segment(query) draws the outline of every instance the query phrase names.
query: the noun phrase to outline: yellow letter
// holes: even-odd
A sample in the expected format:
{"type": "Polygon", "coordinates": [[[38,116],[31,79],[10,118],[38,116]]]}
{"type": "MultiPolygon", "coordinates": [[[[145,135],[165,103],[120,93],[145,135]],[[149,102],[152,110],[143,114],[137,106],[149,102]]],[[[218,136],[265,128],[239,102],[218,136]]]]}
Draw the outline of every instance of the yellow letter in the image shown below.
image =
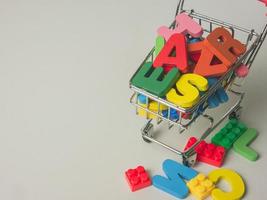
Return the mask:
{"type": "Polygon", "coordinates": [[[218,169],[213,171],[208,175],[208,176],[211,181],[215,184],[221,179],[226,180],[230,185],[232,189],[231,188],[231,192],[225,192],[220,189],[216,188],[211,192],[212,199],[217,200],[238,200],[244,195],[245,191],[245,185],[241,176],[235,172],[231,170],[227,169],[218,169]]]}
{"type": "Polygon", "coordinates": [[[166,96],[168,101],[169,101],[177,105],[185,108],[189,108],[193,106],[198,102],[199,98],[199,90],[202,91],[206,91],[208,88],[208,83],[207,79],[199,75],[195,74],[183,74],[180,79],[177,81],[176,86],[177,89],[180,94],[177,94],[176,90],[172,89],[168,92],[166,96]]]}

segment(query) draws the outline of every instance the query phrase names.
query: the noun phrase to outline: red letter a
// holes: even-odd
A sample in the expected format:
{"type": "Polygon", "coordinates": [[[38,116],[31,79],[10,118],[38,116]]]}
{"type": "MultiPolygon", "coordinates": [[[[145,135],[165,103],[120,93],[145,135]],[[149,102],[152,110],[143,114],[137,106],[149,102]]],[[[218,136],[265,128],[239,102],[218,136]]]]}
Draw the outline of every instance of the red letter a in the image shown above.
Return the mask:
{"type": "Polygon", "coordinates": [[[165,72],[170,70],[173,67],[177,67],[180,71],[184,73],[187,72],[188,65],[187,58],[186,40],[184,35],[177,33],[179,34],[176,34],[172,35],[163,48],[155,59],[153,65],[155,68],[158,67],[162,67],[167,69],[169,70],[165,70],[165,72]]]}

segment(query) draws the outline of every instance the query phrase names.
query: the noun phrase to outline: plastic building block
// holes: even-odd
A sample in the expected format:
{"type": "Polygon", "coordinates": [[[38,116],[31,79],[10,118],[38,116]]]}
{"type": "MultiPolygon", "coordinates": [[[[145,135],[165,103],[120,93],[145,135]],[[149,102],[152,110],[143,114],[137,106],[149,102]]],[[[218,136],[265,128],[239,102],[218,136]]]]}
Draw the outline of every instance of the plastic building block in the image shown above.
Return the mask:
{"type": "MultiPolygon", "coordinates": [[[[167,110],[168,109],[167,106],[166,106],[162,104],[158,104],[158,102],[153,101],[148,104],[150,105],[145,104],[141,104],[141,102],[138,102],[138,104],[145,108],[147,108],[151,111],[155,113],[161,113],[167,110]]],[[[149,113],[145,110],[141,108],[137,108],[137,112],[139,116],[147,117],[149,119],[155,119],[157,116],[155,114],[149,113]]]]}
{"type": "Polygon", "coordinates": [[[169,66],[178,68],[181,72],[185,73],[186,72],[188,67],[187,56],[186,44],[186,40],[184,35],[178,33],[171,36],[169,40],[168,40],[163,48],[155,59],[153,65],[155,68],[159,67],[163,67],[169,66]]]}
{"type": "MultiPolygon", "coordinates": [[[[224,103],[228,101],[229,99],[229,98],[226,92],[225,92],[224,88],[220,87],[213,95],[208,98],[207,103],[208,101],[209,108],[213,108],[218,107],[220,103],[224,103]]],[[[210,87],[217,83],[218,79],[216,78],[208,78],[209,87],[210,87]]]]}
{"type": "Polygon", "coordinates": [[[242,65],[236,69],[235,72],[238,77],[243,78],[247,76],[249,72],[249,69],[246,65],[242,65]]]}
{"type": "Polygon", "coordinates": [[[249,144],[253,142],[253,141],[258,135],[257,131],[256,129],[248,128],[243,135],[238,138],[238,140],[234,143],[233,148],[234,146],[234,151],[241,155],[249,160],[254,161],[256,161],[258,158],[258,154],[256,151],[249,147],[249,144]]]}
{"type": "Polygon", "coordinates": [[[180,79],[177,81],[176,86],[177,89],[180,94],[177,93],[175,89],[172,88],[167,94],[166,96],[168,101],[169,101],[177,105],[185,108],[189,108],[193,106],[198,102],[199,98],[199,91],[206,91],[208,88],[208,80],[203,77],[199,75],[195,74],[183,74],[180,79]]]}
{"type": "Polygon", "coordinates": [[[202,42],[199,42],[188,44],[188,50],[192,58],[193,58],[195,62],[199,53],[200,55],[200,56],[195,67],[194,72],[195,73],[201,75],[205,77],[215,77],[223,75],[226,71],[227,73],[228,68],[225,64],[221,63],[218,63],[218,61],[215,65],[213,61],[215,59],[219,60],[218,59],[204,44],[204,41],[200,41],[202,42]]]}
{"type": "MultiPolygon", "coordinates": [[[[179,112],[172,108],[170,108],[170,114],[169,118],[173,121],[175,121],[179,120],[179,112]]],[[[182,113],[182,118],[185,119],[191,119],[192,115],[191,113],[182,113]]],[[[162,111],[163,116],[166,118],[168,118],[168,113],[169,111],[167,110],[163,110],[165,111],[162,111]]]]}
{"type": "Polygon", "coordinates": [[[207,178],[204,174],[200,173],[199,173],[196,177],[190,180],[187,184],[187,187],[188,185],[190,191],[193,195],[197,197],[197,199],[202,200],[209,196],[211,193],[211,192],[215,187],[215,186],[212,181],[207,178]]]}
{"type": "Polygon", "coordinates": [[[175,83],[178,79],[180,75],[179,71],[177,68],[173,68],[169,73],[164,76],[163,70],[164,69],[160,67],[156,69],[153,68],[151,62],[146,62],[141,68],[135,75],[132,80],[132,84],[136,86],[137,87],[142,88],[160,97],[165,96],[165,95],[175,83]]]}
{"type": "Polygon", "coordinates": [[[162,177],[164,176],[157,175],[152,178],[153,186],[165,192],[178,198],[183,199],[187,197],[189,192],[189,190],[185,183],[183,179],[188,180],[188,181],[197,176],[198,172],[191,168],[189,168],[175,161],[171,160],[168,159],[163,162],[163,170],[167,177],[168,178],[162,177]]]}
{"type": "Polygon", "coordinates": [[[184,151],[186,151],[191,147],[197,142],[197,138],[193,137],[190,137],[185,147],[184,146],[184,151]]]}
{"type": "Polygon", "coordinates": [[[209,144],[204,141],[203,141],[199,143],[195,149],[196,152],[198,156],[198,161],[206,163],[214,166],[219,167],[222,165],[225,155],[225,151],[224,147],[221,146],[217,146],[211,143],[212,144],[209,144]]]}
{"type": "Polygon", "coordinates": [[[150,102],[149,101],[148,98],[144,95],[140,94],[138,94],[138,102],[142,104],[146,104],[150,102]]]}
{"type": "MultiPolygon", "coordinates": [[[[214,166],[219,167],[223,164],[223,162],[225,155],[225,151],[224,147],[220,146],[217,146],[213,144],[206,143],[205,141],[201,141],[194,149],[197,154],[197,161],[206,163],[214,166]]],[[[184,151],[188,150],[191,147],[197,142],[197,139],[195,137],[191,137],[188,141],[184,149],[184,151]]]]}
{"type": "Polygon", "coordinates": [[[151,185],[152,183],[147,172],[146,171],[143,166],[138,166],[138,167],[134,169],[130,169],[125,172],[125,176],[128,183],[132,192],[136,191],[137,190],[142,189],[151,185]]]}
{"type": "Polygon", "coordinates": [[[165,44],[165,40],[164,37],[160,36],[159,35],[156,39],[155,50],[155,57],[158,56],[159,53],[163,48],[165,44]]]}
{"type": "Polygon", "coordinates": [[[203,28],[196,22],[190,17],[185,13],[183,13],[176,16],[176,27],[173,29],[171,29],[166,26],[162,26],[158,29],[157,33],[165,38],[165,40],[169,40],[170,37],[175,34],[179,33],[185,35],[189,34],[190,35],[193,37],[197,38],[203,35],[203,28]]]}
{"type": "Polygon", "coordinates": [[[212,137],[212,143],[218,145],[225,147],[227,150],[231,148],[233,144],[247,129],[247,128],[244,124],[240,122],[236,119],[231,119],[225,126],[225,127],[220,130],[216,135],[212,137]]]}
{"type": "Polygon", "coordinates": [[[170,113],[169,116],[170,114],[169,119],[171,119],[173,121],[179,120],[179,115],[177,111],[175,109],[171,108],[169,110],[165,110],[162,112],[163,116],[163,117],[168,118],[168,114],[170,111],[170,113]]]}
{"type": "Polygon", "coordinates": [[[218,188],[213,189],[211,193],[212,199],[217,200],[238,200],[242,198],[245,192],[245,185],[243,180],[241,176],[234,171],[233,171],[229,169],[218,169],[211,172],[210,172],[208,176],[211,181],[215,184],[220,180],[224,180],[228,182],[231,188],[230,192],[226,192],[218,188]]]}
{"type": "Polygon", "coordinates": [[[231,35],[229,31],[224,28],[220,27],[215,29],[207,36],[207,37],[204,42],[208,49],[222,61],[222,63],[229,67],[230,66],[234,63],[236,62],[238,56],[239,56],[246,52],[246,47],[239,41],[234,39],[231,35]]]}

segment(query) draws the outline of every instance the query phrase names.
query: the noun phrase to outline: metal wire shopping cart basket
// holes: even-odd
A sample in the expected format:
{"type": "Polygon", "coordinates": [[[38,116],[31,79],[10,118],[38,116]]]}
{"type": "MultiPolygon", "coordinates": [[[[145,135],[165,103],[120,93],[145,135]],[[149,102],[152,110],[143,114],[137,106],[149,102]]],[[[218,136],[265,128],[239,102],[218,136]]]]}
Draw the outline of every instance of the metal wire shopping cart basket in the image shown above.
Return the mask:
{"type": "MultiPolygon", "coordinates": [[[[168,123],[168,127],[172,128],[175,124],[178,128],[179,133],[181,133],[188,129],[195,122],[197,118],[202,117],[206,118],[209,122],[209,126],[201,135],[195,144],[185,152],[174,148],[154,138],[153,137],[153,119],[148,119],[145,125],[141,130],[143,139],[147,142],[153,142],[158,144],[179,155],[183,159],[183,163],[190,166],[194,164],[195,160],[194,152],[194,148],[199,142],[203,140],[228,117],[234,117],[239,118],[239,114],[241,110],[241,103],[245,95],[237,89],[242,86],[242,81],[238,78],[234,72],[241,64],[245,64],[250,69],[266,37],[267,33],[267,25],[266,23],[261,33],[238,26],[200,14],[192,10],[184,10],[184,0],[180,0],[178,4],[175,16],[181,13],[185,12],[199,23],[203,28],[205,33],[208,34],[218,27],[223,27],[229,30],[233,34],[231,36],[240,35],[240,38],[245,38],[245,41],[242,42],[246,44],[247,49],[246,53],[239,57],[232,67],[228,70],[226,74],[219,78],[218,82],[209,88],[209,90],[202,96],[197,104],[190,108],[186,109],[169,102],[165,99],[161,98],[131,84],[134,74],[130,81],[130,87],[134,92],[129,101],[136,107],[136,110],[141,109],[149,115],[150,114],[156,116],[156,124],[159,124],[164,121],[168,123]],[[219,120],[215,122],[214,118],[207,114],[206,111],[208,107],[207,100],[222,85],[224,86],[225,90],[238,97],[233,106],[231,106],[219,120]],[[156,112],[146,107],[141,106],[138,102],[138,95],[142,94],[146,97],[147,105],[149,100],[157,101],[158,108],[162,105],[168,106],[168,115],[163,116],[159,108],[156,112]],[[179,116],[179,119],[175,120],[170,117],[170,109],[176,110],[180,116],[189,114],[192,115],[190,119],[185,119],[179,116]],[[201,106],[203,107],[201,112],[197,112],[201,106]]],[[[145,62],[152,61],[154,60],[154,53],[155,47],[149,53],[137,71],[138,71],[145,62]]],[[[175,28],[175,21],[171,24],[170,28],[175,28]]]]}

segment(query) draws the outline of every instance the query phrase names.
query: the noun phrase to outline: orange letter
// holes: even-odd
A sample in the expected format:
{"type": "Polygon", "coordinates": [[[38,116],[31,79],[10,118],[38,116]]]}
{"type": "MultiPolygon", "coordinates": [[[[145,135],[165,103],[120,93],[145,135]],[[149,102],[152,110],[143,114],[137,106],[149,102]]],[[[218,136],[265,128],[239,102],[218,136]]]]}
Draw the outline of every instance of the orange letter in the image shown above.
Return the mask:
{"type": "Polygon", "coordinates": [[[222,28],[216,28],[214,31],[209,34],[204,42],[211,52],[217,56],[227,67],[231,66],[232,64],[236,62],[238,56],[239,56],[246,52],[246,47],[239,41],[234,39],[231,35],[226,29],[222,28]]]}

